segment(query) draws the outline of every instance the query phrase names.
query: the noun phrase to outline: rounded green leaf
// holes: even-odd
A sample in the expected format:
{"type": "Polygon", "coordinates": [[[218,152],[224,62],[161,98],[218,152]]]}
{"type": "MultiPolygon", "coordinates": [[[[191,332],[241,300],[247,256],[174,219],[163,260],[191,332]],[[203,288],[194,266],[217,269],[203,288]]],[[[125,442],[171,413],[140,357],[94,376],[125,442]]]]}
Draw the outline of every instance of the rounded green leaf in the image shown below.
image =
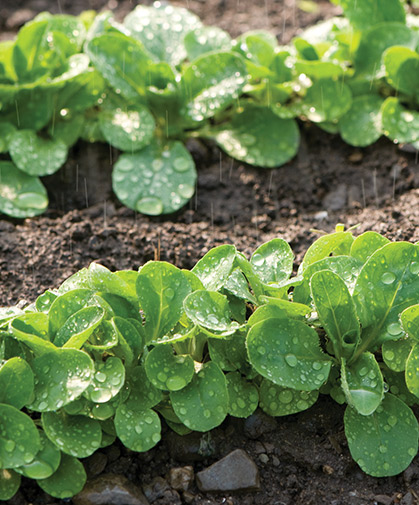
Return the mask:
{"type": "Polygon", "coordinates": [[[20,409],[27,403],[28,403],[33,393],[34,385],[34,375],[29,365],[21,357],[13,357],[0,365],[0,403],[8,404],[20,409]]]}
{"type": "Polygon", "coordinates": [[[406,366],[406,362],[411,351],[413,342],[409,339],[405,338],[403,338],[396,340],[388,340],[382,343],[382,353],[383,359],[386,365],[393,371],[397,372],[401,372],[405,370],[406,366]]]}
{"type": "Polygon", "coordinates": [[[369,0],[366,2],[359,2],[356,0],[339,0],[339,4],[343,9],[345,15],[353,26],[357,29],[363,30],[378,23],[395,21],[403,23],[405,22],[405,13],[404,8],[400,0],[369,0]]]}
{"type": "Polygon", "coordinates": [[[40,441],[40,448],[32,462],[16,469],[17,472],[29,478],[36,479],[43,479],[49,477],[58,469],[61,458],[61,452],[47,437],[43,431],[39,431],[40,441]]]}
{"type": "Polygon", "coordinates": [[[132,154],[122,154],[114,166],[112,176],[113,188],[119,200],[127,206],[144,214],[153,215],[167,214],[176,211],[188,202],[195,192],[196,174],[195,164],[191,156],[181,142],[168,142],[163,148],[156,143],[152,143],[139,152],[132,154]]]}
{"type": "Polygon", "coordinates": [[[339,130],[342,137],[346,142],[354,146],[364,147],[373,143],[382,135],[381,120],[381,107],[384,99],[377,95],[363,95],[353,99],[351,107],[348,112],[341,117],[339,121],[339,130]]]}
{"type": "Polygon", "coordinates": [[[40,440],[37,428],[32,420],[29,416],[10,405],[0,404],[0,463],[3,468],[16,468],[31,462],[34,458],[40,448],[40,440]]]}
{"type": "Polygon", "coordinates": [[[146,452],[158,443],[161,438],[161,426],[160,419],[157,413],[150,409],[142,409],[132,404],[129,408],[126,404],[122,404],[117,408],[114,421],[117,435],[124,445],[133,451],[142,452],[146,452]]]}
{"type": "Polygon", "coordinates": [[[396,396],[405,403],[410,406],[417,404],[418,397],[410,392],[406,385],[405,376],[405,372],[395,372],[387,368],[383,368],[384,377],[387,384],[390,392],[396,396]]]}
{"type": "Polygon", "coordinates": [[[303,112],[312,122],[336,121],[350,109],[352,101],[352,96],[350,88],[345,84],[338,80],[326,79],[319,79],[308,88],[303,104],[303,112]]]}
{"type": "Polygon", "coordinates": [[[212,117],[218,112],[232,104],[239,96],[246,82],[247,76],[246,66],[242,57],[232,52],[215,52],[202,55],[191,63],[183,71],[180,84],[186,103],[184,114],[196,121],[200,121],[212,117]]]}
{"type": "Polygon", "coordinates": [[[311,79],[336,78],[340,77],[344,72],[344,68],[341,66],[330,61],[311,60],[297,60],[295,64],[295,69],[298,74],[304,74],[311,79]]]}
{"type": "Polygon", "coordinates": [[[217,129],[212,134],[217,142],[224,151],[232,157],[252,165],[271,168],[281,166],[295,156],[298,149],[300,136],[297,124],[294,119],[283,119],[274,113],[270,108],[247,104],[244,110],[234,115],[227,127],[217,129]]]}
{"type": "Polygon", "coordinates": [[[259,399],[258,391],[255,385],[248,381],[238,372],[231,372],[226,375],[229,403],[228,413],[234,417],[245,418],[249,417],[257,408],[259,399]]]}
{"type": "Polygon", "coordinates": [[[95,361],[95,372],[91,383],[84,393],[84,396],[94,403],[103,403],[107,402],[112,398],[117,395],[124,384],[125,380],[125,368],[121,360],[117,357],[110,356],[105,362],[99,361],[95,361]]]}
{"type": "Polygon", "coordinates": [[[345,431],[351,455],[364,472],[375,477],[383,477],[396,475],[406,469],[418,451],[418,423],[411,409],[398,398],[390,394],[386,394],[382,403],[373,414],[366,416],[361,415],[353,408],[348,406],[344,415],[345,431]]]}
{"type": "Polygon", "coordinates": [[[14,337],[28,347],[37,355],[52,351],[56,349],[54,345],[49,341],[48,334],[48,319],[46,314],[41,312],[27,312],[14,318],[10,324],[10,328],[14,337]]]}
{"type": "Polygon", "coordinates": [[[386,73],[387,81],[398,91],[412,96],[419,97],[419,53],[408,48],[400,46],[394,46],[387,49],[383,55],[383,61],[386,73]]]}
{"type": "Polygon", "coordinates": [[[8,161],[0,161],[0,212],[18,218],[30,217],[43,213],[48,205],[48,199],[46,190],[38,178],[29,175],[21,171],[12,163],[8,161]]]}
{"type": "Polygon", "coordinates": [[[317,239],[307,250],[299,269],[299,273],[304,271],[309,265],[315,262],[331,256],[348,255],[350,252],[351,247],[354,240],[352,233],[341,231],[337,231],[337,232],[325,235],[317,239]]]}
{"type": "Polygon", "coordinates": [[[13,134],[16,130],[15,126],[11,123],[7,122],[0,122],[0,153],[8,152],[9,137],[13,134]]]}
{"type": "Polygon", "coordinates": [[[56,472],[48,478],[38,480],[38,485],[47,493],[55,498],[64,499],[69,498],[80,492],[83,488],[87,479],[85,470],[81,462],[76,458],[66,454],[62,454],[60,464],[56,472]]]}
{"type": "Polygon", "coordinates": [[[86,306],[92,298],[93,292],[88,289],[71,289],[54,300],[48,313],[48,331],[53,338],[57,333],[65,324],[68,319],[74,314],[86,306]]]}
{"type": "Polygon", "coordinates": [[[406,364],[405,374],[406,384],[410,392],[419,397],[419,344],[415,344],[410,353],[407,359],[406,364]]]}
{"type": "MultiPolygon", "coordinates": [[[[401,317],[402,326],[409,336],[409,337],[419,343],[419,304],[416,304],[409,307],[402,312],[401,317]]],[[[416,270],[419,275],[419,261],[415,264],[411,265],[411,269],[416,270]]]]}
{"type": "Polygon", "coordinates": [[[71,315],[57,333],[54,340],[54,345],[61,347],[80,349],[89,338],[102,321],[105,314],[104,308],[93,306],[81,308],[78,312],[71,315]]]}
{"type": "Polygon", "coordinates": [[[35,376],[35,398],[28,406],[30,409],[41,412],[52,411],[56,410],[71,402],[83,393],[87,388],[92,380],[94,372],[94,366],[92,361],[88,355],[82,351],[73,349],[57,349],[34,359],[31,365],[35,376]]]}
{"type": "Polygon", "coordinates": [[[230,35],[219,27],[213,26],[202,26],[186,34],[183,40],[189,61],[194,60],[203,54],[212,51],[229,51],[232,46],[232,41],[230,35]]]}
{"type": "Polygon", "coordinates": [[[68,415],[64,412],[57,413],[53,412],[42,412],[42,424],[46,435],[61,451],[72,456],[81,458],[89,456],[99,448],[101,442],[102,432],[100,424],[97,420],[79,415],[68,415]]]}
{"type": "Polygon", "coordinates": [[[63,165],[67,158],[68,147],[60,140],[50,140],[39,137],[34,130],[18,130],[10,137],[9,150],[11,158],[18,168],[29,175],[36,176],[43,176],[53,174],[63,165]]]}
{"type": "Polygon", "coordinates": [[[176,391],[182,389],[191,381],[194,374],[194,363],[192,358],[188,355],[174,355],[171,345],[159,345],[151,350],[145,361],[145,369],[148,377],[152,384],[159,389],[165,390],[176,391]]]}
{"type": "Polygon", "coordinates": [[[297,413],[305,410],[312,406],[317,400],[319,394],[319,390],[309,391],[302,391],[290,388],[280,386],[264,378],[261,383],[259,392],[260,400],[260,407],[268,414],[272,416],[282,416],[297,413]]]}
{"type": "Polygon", "coordinates": [[[353,242],[350,249],[350,256],[356,258],[364,264],[370,256],[378,249],[382,247],[390,242],[387,238],[374,231],[367,231],[357,237],[353,242]]]}
{"type": "Polygon", "coordinates": [[[203,256],[196,264],[193,268],[192,271],[199,279],[207,290],[212,291],[218,291],[225,283],[230,275],[237,252],[235,247],[229,244],[225,244],[212,249],[203,256]]]}
{"type": "Polygon", "coordinates": [[[4,501],[8,500],[13,497],[18,490],[20,486],[21,480],[21,476],[17,473],[10,469],[0,469],[0,500],[4,501]]]}
{"type": "Polygon", "coordinates": [[[381,109],[383,131],[385,135],[395,142],[400,143],[410,143],[419,140],[419,113],[414,110],[409,110],[402,106],[396,97],[389,97],[384,102],[381,109]]]}
{"type": "Polygon", "coordinates": [[[217,364],[222,370],[229,371],[241,370],[243,372],[251,368],[247,360],[247,355],[244,338],[242,334],[239,332],[230,337],[221,339],[219,338],[208,338],[208,348],[211,360],[217,364]]]}
{"type": "Polygon", "coordinates": [[[100,127],[105,138],[111,145],[121,150],[130,152],[137,151],[148,145],[153,137],[155,126],[155,122],[153,116],[145,106],[137,105],[135,108],[131,107],[127,110],[116,109],[102,111],[99,117],[100,127]]]}
{"type": "Polygon", "coordinates": [[[250,361],[253,367],[264,377],[278,385],[304,391],[319,389],[328,377],[331,365],[331,360],[320,348],[318,335],[314,329],[299,321],[288,319],[267,319],[251,327],[247,337],[247,347],[250,361]]]}
{"type": "Polygon", "coordinates": [[[156,405],[161,401],[163,396],[161,390],[155,387],[148,378],[144,366],[138,366],[129,370],[129,374],[127,376],[127,383],[129,390],[129,396],[124,405],[130,410],[134,410],[138,409],[142,411],[148,410],[156,405]]]}
{"type": "Polygon", "coordinates": [[[40,312],[48,313],[50,309],[52,304],[57,297],[57,294],[52,291],[48,290],[41,295],[36,299],[35,304],[36,310],[40,312]]]}
{"type": "Polygon", "coordinates": [[[229,403],[227,386],[225,377],[223,373],[215,363],[210,362],[203,365],[201,370],[195,375],[191,383],[181,390],[171,392],[170,397],[174,411],[181,421],[190,429],[203,432],[208,431],[222,423],[228,412],[229,403]]]}
{"type": "Polygon", "coordinates": [[[276,238],[258,247],[251,257],[250,262],[254,270],[262,281],[267,284],[274,283],[280,283],[287,280],[292,273],[294,257],[293,253],[288,243],[282,239],[276,238]]]}

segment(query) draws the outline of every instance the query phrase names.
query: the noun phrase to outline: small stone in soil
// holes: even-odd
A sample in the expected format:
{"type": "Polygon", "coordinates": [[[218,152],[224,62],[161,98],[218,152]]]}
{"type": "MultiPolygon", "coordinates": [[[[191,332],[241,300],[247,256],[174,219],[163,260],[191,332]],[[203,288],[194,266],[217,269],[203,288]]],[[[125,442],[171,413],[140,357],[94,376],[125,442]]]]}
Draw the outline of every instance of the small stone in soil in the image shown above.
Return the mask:
{"type": "Polygon", "coordinates": [[[257,439],[262,435],[269,432],[274,431],[277,427],[277,422],[274,418],[269,416],[260,410],[258,410],[244,421],[244,431],[246,436],[251,439],[257,439]]]}
{"type": "Polygon", "coordinates": [[[200,472],[196,476],[197,487],[203,492],[225,492],[250,491],[260,489],[259,473],[256,465],[246,452],[241,449],[237,449],[222,459],[200,472]]]}
{"type": "Polygon", "coordinates": [[[191,484],[194,478],[194,471],[192,466],[186,466],[182,467],[172,468],[169,473],[169,481],[172,488],[178,491],[187,491],[191,484]]]}

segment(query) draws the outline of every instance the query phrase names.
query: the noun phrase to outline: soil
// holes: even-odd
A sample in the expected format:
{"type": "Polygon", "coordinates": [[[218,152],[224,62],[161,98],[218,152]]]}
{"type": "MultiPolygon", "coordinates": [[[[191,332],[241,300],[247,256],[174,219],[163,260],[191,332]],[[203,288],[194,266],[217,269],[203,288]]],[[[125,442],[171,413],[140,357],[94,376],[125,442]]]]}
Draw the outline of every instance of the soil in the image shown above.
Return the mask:
{"type": "MultiPolygon", "coordinates": [[[[253,168],[229,158],[214,146],[194,141],[189,146],[197,164],[199,177],[196,195],[189,205],[176,214],[162,218],[149,218],[122,207],[111,192],[111,165],[118,153],[105,145],[80,143],[74,147],[64,168],[57,174],[44,179],[50,198],[50,208],[43,216],[25,221],[0,218],[0,305],[11,305],[23,300],[32,301],[46,289],[55,287],[71,274],[95,260],[112,269],[134,269],[151,259],[167,260],[182,268],[189,268],[212,247],[224,243],[233,243],[246,254],[274,236],[288,240],[296,254],[296,264],[317,235],[312,228],[332,231],[336,223],[341,222],[348,226],[359,224],[356,234],[373,229],[394,240],[419,241],[419,175],[418,152],[383,139],[368,148],[357,149],[309,124],[301,124],[301,145],[297,156],[283,167],[273,170],[253,168]]],[[[343,408],[323,397],[308,411],[274,421],[256,417],[262,428],[250,429],[244,421],[230,419],[211,433],[214,451],[202,461],[191,463],[180,462],[169,436],[147,454],[135,454],[116,444],[102,451],[102,465],[94,471],[97,455],[88,459],[86,465],[90,475],[112,472],[126,475],[137,485],[156,487],[156,478],[166,476],[170,468],[190,464],[198,471],[236,448],[244,448],[257,464],[261,475],[260,492],[237,495],[203,495],[193,486],[189,498],[171,490],[154,494],[151,503],[162,505],[181,503],[205,504],[266,505],[363,505],[400,503],[404,505],[419,503],[419,457],[398,477],[376,479],[363,474],[350,457],[343,430],[343,408]]],[[[173,4],[187,7],[200,16],[206,24],[218,25],[235,36],[249,29],[266,28],[273,30],[281,42],[287,42],[305,26],[339,13],[338,7],[323,1],[316,2],[317,12],[308,13],[299,9],[295,0],[255,2],[248,0],[176,0],[173,4]]],[[[135,6],[133,1],[73,0],[2,0],[0,7],[0,38],[10,38],[22,24],[43,10],[76,14],[87,8],[111,8],[120,19],[135,6]]],[[[17,495],[7,503],[15,505],[65,503],[47,496],[30,481],[25,481],[17,495]]]]}

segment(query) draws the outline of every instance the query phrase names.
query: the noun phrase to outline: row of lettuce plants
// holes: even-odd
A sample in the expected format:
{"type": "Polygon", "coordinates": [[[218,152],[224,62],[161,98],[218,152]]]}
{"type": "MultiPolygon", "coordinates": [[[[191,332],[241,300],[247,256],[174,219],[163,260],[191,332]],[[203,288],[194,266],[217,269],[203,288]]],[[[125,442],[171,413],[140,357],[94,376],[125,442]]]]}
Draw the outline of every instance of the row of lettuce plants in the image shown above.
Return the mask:
{"type": "Polygon", "coordinates": [[[138,6],[119,24],[110,13],[84,13],[78,17],[42,13],[20,30],[15,40],[0,42],[0,152],[5,153],[0,164],[0,211],[14,217],[32,216],[43,212],[49,203],[47,193],[39,178],[56,172],[65,162],[70,148],[80,139],[106,142],[121,151],[112,172],[113,190],[122,203],[142,213],[153,215],[172,213],[186,204],[194,194],[197,175],[194,161],[184,144],[188,138],[195,137],[214,142],[233,158],[261,167],[279,167],[297,154],[300,133],[297,121],[312,121],[330,133],[339,133],[346,142],[356,146],[367,146],[383,135],[396,142],[419,144],[419,43],[418,18],[405,13],[405,6],[398,0],[359,2],[352,0],[339,0],[345,17],[334,18],[309,28],[287,46],[280,46],[274,34],[264,31],[247,32],[234,40],[221,28],[204,26],[196,16],[185,9],[156,3],[153,7],[138,6]]]}
{"type": "Polygon", "coordinates": [[[419,403],[419,243],[392,242],[377,233],[368,231],[356,238],[339,224],[336,232],[319,238],[307,251],[296,275],[292,276],[294,256],[287,242],[278,238],[261,245],[249,260],[232,245],[222,245],[211,250],[188,272],[163,261],[150,261],[136,271],[112,272],[95,262],[72,276],[57,289],[48,290],[31,305],[0,309],[0,500],[10,499],[19,487],[22,476],[36,480],[40,487],[55,498],[68,498],[81,491],[87,479],[81,460],[113,442],[116,437],[131,451],[147,451],[160,441],[162,421],[181,436],[191,431],[206,432],[220,425],[228,415],[246,419],[259,407],[273,417],[303,412],[315,403],[320,394],[329,395],[340,404],[345,404],[344,423],[350,454],[365,473],[378,477],[396,475],[407,467],[418,452],[418,422],[411,408],[419,403]]]}

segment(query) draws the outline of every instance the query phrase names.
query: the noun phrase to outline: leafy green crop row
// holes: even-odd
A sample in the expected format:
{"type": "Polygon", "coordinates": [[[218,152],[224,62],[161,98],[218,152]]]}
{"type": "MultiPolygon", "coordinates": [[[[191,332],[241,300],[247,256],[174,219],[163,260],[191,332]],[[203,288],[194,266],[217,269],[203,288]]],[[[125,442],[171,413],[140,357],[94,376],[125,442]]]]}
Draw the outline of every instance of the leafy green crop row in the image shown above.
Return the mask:
{"type": "Polygon", "coordinates": [[[346,142],[360,147],[371,144],[384,134],[393,141],[419,144],[419,25],[417,17],[407,17],[399,0],[374,1],[339,0],[346,17],[332,19],[308,29],[289,46],[279,46],[275,37],[266,31],[248,32],[233,41],[222,29],[204,26],[196,16],[184,9],[157,4],[153,7],[137,6],[120,25],[107,13],[96,16],[89,12],[77,17],[42,13],[20,30],[16,40],[0,43],[0,152],[9,153],[11,160],[0,161],[0,211],[14,217],[32,216],[44,211],[48,203],[47,194],[38,177],[56,172],[66,160],[69,148],[80,138],[91,141],[105,141],[122,151],[113,169],[113,189],[120,201],[139,212],[154,215],[173,212],[187,203],[194,193],[197,176],[194,161],[183,144],[190,136],[213,140],[232,157],[261,167],[277,167],[291,159],[299,148],[299,129],[296,119],[313,121],[327,131],[340,134],[346,142]]]}
{"type": "Polygon", "coordinates": [[[188,272],[165,262],[151,261],[136,271],[111,272],[96,262],[67,279],[58,290],[48,290],[28,307],[0,309],[0,499],[7,500],[18,490],[22,475],[36,480],[41,488],[58,499],[72,496],[82,489],[87,478],[80,460],[118,439],[132,451],[147,451],[160,441],[162,420],[177,433],[205,432],[221,424],[227,415],[246,418],[259,406],[272,417],[301,412],[315,403],[320,392],[347,406],[343,417],[350,453],[362,469],[372,476],[389,476],[404,471],[418,451],[418,423],[410,407],[419,403],[419,244],[392,242],[372,231],[356,237],[339,225],[335,233],[321,237],[308,249],[296,276],[292,276],[294,256],[287,242],[277,238],[259,247],[248,261],[232,244],[215,247],[188,272]]]}

